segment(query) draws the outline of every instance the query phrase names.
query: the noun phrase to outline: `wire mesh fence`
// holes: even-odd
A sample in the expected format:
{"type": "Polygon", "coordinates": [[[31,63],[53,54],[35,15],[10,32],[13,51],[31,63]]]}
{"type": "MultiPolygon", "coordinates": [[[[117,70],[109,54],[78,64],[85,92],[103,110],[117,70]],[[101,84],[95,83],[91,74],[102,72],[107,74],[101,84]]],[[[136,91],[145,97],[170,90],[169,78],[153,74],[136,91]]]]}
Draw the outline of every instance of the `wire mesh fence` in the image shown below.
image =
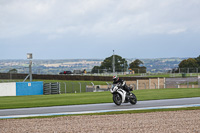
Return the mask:
{"type": "MultiPolygon", "coordinates": [[[[134,89],[132,90],[149,89],[153,89],[172,88],[200,88],[200,76],[196,76],[197,77],[174,78],[165,78],[151,79],[151,78],[147,80],[130,81],[132,83],[128,83],[129,81],[128,82],[127,80],[127,85],[132,87],[134,89]],[[161,81],[162,79],[162,83],[161,81]]],[[[112,82],[105,82],[105,83],[100,85],[98,84],[94,84],[93,82],[75,81],[60,81],[62,82],[58,82],[59,92],[56,92],[56,94],[76,93],[90,92],[109,91],[109,90],[112,86],[112,82]]],[[[0,80],[0,83],[15,82],[22,82],[22,80],[0,80]]],[[[46,83],[51,83],[52,81],[50,80],[48,81],[44,81],[44,85],[45,87],[46,83]]],[[[48,89],[46,93],[51,94],[48,89]]]]}
{"type": "Polygon", "coordinates": [[[91,85],[91,83],[83,82],[60,82],[60,89],[61,93],[77,93],[86,92],[86,87],[88,84],[91,85]]]}
{"type": "Polygon", "coordinates": [[[107,91],[111,86],[111,84],[103,85],[96,85],[92,82],[60,82],[60,90],[61,94],[66,93],[78,93],[87,92],[102,91],[107,91]]]}
{"type": "Polygon", "coordinates": [[[166,78],[165,85],[166,88],[200,88],[200,77],[198,76],[199,77],[195,77],[179,78],[166,78]]]}

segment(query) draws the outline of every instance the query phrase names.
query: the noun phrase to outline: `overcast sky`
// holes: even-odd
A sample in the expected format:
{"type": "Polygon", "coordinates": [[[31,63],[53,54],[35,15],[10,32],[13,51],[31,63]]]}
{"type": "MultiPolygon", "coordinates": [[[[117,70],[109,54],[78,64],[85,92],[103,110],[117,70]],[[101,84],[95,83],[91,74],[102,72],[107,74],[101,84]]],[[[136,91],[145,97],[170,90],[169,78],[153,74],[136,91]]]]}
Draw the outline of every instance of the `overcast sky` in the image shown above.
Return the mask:
{"type": "Polygon", "coordinates": [[[0,0],[0,59],[26,59],[26,53],[33,53],[33,59],[77,59],[92,58],[103,59],[112,55],[113,50],[115,50],[115,54],[122,56],[124,58],[157,58],[180,57],[196,57],[200,55],[200,0],[0,0]]]}

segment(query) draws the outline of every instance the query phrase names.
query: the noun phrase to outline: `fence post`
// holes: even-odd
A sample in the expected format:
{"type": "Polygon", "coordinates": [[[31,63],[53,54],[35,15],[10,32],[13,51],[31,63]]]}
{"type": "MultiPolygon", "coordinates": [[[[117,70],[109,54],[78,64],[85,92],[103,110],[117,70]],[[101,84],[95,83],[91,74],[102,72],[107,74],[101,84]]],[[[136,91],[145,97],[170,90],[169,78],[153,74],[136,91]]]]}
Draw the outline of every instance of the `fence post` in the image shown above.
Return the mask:
{"type": "Polygon", "coordinates": [[[50,95],[51,93],[51,82],[50,85],[49,89],[50,87],[50,95]]]}
{"type": "Polygon", "coordinates": [[[166,88],[166,84],[165,79],[164,77],[164,88],[166,88]]]}
{"type": "Polygon", "coordinates": [[[81,83],[79,81],[80,87],[80,94],[81,92],[81,83]]]}
{"type": "Polygon", "coordinates": [[[61,94],[61,91],[60,86],[61,88],[60,82],[57,82],[57,85],[59,89],[58,88],[58,93],[61,94]]]}
{"type": "Polygon", "coordinates": [[[143,89],[146,89],[146,83],[143,83],[145,88],[143,89]]]}
{"type": "Polygon", "coordinates": [[[176,87],[179,88],[179,84],[178,83],[180,82],[176,82],[176,87]]]}
{"type": "Polygon", "coordinates": [[[67,83],[63,82],[65,86],[65,95],[66,93],[66,84],[67,83]]]}
{"type": "Polygon", "coordinates": [[[107,81],[106,83],[108,87],[106,88],[109,88],[109,83],[107,81]]]}
{"type": "Polygon", "coordinates": [[[135,88],[134,90],[137,90],[136,84],[133,84],[135,88]]]}
{"type": "Polygon", "coordinates": [[[139,82],[138,84],[139,81],[137,79],[137,89],[136,87],[137,91],[139,89],[138,86],[139,82]]]}
{"type": "Polygon", "coordinates": [[[157,87],[159,90],[159,84],[160,86],[159,81],[160,81],[158,77],[158,87],[157,87]]]}
{"type": "Polygon", "coordinates": [[[151,89],[151,78],[149,78],[149,89],[151,89]]]}
{"type": "Polygon", "coordinates": [[[96,89],[94,86],[94,83],[92,81],[91,83],[93,86],[93,91],[94,89],[95,88],[95,93],[96,91],[96,89]]]}
{"type": "Polygon", "coordinates": [[[72,94],[74,91],[74,82],[72,82],[72,94]]]}

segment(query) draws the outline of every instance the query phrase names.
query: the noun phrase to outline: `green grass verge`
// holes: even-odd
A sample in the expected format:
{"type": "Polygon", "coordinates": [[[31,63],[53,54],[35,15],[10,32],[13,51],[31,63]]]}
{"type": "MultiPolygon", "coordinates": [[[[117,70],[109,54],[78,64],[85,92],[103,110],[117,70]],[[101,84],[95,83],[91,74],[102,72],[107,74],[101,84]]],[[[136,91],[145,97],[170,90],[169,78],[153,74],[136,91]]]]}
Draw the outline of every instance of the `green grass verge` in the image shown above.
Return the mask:
{"type": "MultiPolygon", "coordinates": [[[[59,106],[68,105],[90,104],[103,103],[108,103],[113,102],[112,99],[112,95],[108,92],[89,92],[87,93],[66,94],[50,95],[46,95],[26,96],[12,96],[0,97],[0,109],[24,108],[35,107],[59,106]]],[[[136,98],[140,101],[147,100],[170,99],[179,98],[196,97],[200,97],[200,88],[174,88],[172,89],[161,89],[141,90],[134,90],[133,93],[138,97],[136,98]]]]}

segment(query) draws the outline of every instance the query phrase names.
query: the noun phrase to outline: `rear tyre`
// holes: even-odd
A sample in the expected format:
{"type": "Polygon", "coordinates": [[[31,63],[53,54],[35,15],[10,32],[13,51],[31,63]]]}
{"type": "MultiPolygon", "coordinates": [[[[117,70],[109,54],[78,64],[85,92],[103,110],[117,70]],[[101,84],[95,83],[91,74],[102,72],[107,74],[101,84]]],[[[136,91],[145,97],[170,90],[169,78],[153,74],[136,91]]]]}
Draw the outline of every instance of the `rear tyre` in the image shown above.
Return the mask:
{"type": "Polygon", "coordinates": [[[137,103],[137,99],[135,95],[132,93],[130,95],[130,103],[134,105],[137,103]]]}
{"type": "Polygon", "coordinates": [[[119,104],[120,106],[122,102],[122,98],[120,94],[116,93],[114,94],[113,95],[113,101],[115,104],[119,106],[119,104]]]}

